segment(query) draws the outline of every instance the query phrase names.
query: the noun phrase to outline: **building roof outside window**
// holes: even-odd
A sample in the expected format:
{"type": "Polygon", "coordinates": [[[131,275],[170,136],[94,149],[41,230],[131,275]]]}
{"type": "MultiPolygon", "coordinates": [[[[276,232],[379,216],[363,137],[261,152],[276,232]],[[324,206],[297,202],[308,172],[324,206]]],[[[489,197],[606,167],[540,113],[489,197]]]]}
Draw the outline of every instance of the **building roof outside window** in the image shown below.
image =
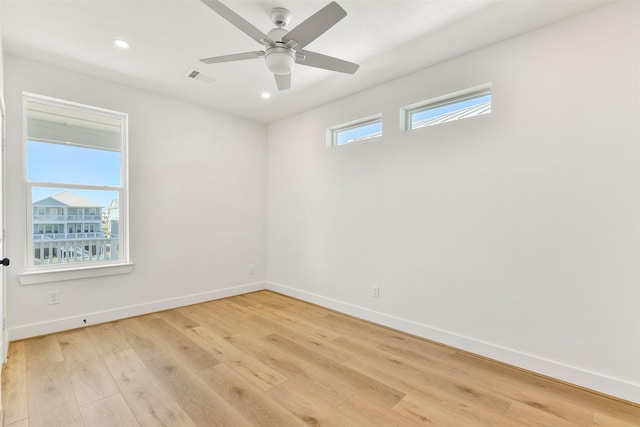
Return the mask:
{"type": "Polygon", "coordinates": [[[38,201],[33,203],[34,206],[39,205],[51,206],[54,205],[59,205],[61,204],[70,207],[75,207],[104,208],[101,205],[71,192],[65,191],[38,201]]]}

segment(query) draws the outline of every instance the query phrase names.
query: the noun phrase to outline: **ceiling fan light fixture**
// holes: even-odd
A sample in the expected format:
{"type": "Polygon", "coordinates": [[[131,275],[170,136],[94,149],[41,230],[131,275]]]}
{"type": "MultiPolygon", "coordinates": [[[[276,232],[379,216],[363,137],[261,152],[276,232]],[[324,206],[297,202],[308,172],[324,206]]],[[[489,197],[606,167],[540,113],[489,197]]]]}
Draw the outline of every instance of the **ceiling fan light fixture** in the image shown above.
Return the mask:
{"type": "Polygon", "coordinates": [[[265,59],[267,67],[272,74],[283,75],[290,74],[294,67],[295,61],[295,54],[289,48],[276,46],[267,49],[265,53],[265,59]]]}

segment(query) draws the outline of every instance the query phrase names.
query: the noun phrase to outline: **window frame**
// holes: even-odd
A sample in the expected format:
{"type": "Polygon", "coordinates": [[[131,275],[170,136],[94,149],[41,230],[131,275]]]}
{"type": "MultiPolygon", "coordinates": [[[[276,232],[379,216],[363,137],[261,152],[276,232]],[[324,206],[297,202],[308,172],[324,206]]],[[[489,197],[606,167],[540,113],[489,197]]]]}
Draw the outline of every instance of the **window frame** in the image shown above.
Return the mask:
{"type": "MultiPolygon", "coordinates": [[[[23,177],[25,186],[26,240],[26,248],[24,272],[18,275],[21,284],[29,284],[88,277],[127,273],[132,270],[129,248],[129,232],[128,197],[129,191],[128,172],[128,114],[64,100],[25,92],[22,97],[23,127],[23,177]],[[63,108],[75,113],[96,115],[117,120],[120,124],[120,185],[81,184],[62,182],[38,181],[30,181],[28,175],[28,143],[29,139],[28,124],[28,108],[34,104],[39,104],[63,108]],[[33,217],[33,210],[32,189],[37,188],[57,188],[71,191],[76,190],[96,190],[117,192],[121,211],[119,222],[118,245],[118,258],[111,260],[96,260],[55,264],[36,265],[34,260],[35,250],[34,239],[35,231],[33,217]]],[[[48,142],[43,138],[35,138],[31,140],[37,141],[48,142]]]]}
{"type": "Polygon", "coordinates": [[[348,145],[354,142],[362,141],[377,138],[382,136],[383,128],[383,121],[382,112],[374,115],[347,122],[327,128],[326,139],[326,143],[327,147],[339,147],[348,145]],[[380,135],[362,137],[342,144],[338,144],[338,138],[340,133],[377,123],[380,123],[381,127],[380,135]]]}
{"type": "MultiPolygon", "coordinates": [[[[400,131],[412,131],[432,126],[413,127],[413,116],[422,112],[457,103],[476,98],[489,95],[492,99],[492,86],[490,82],[482,85],[476,86],[414,103],[400,108],[400,131]]],[[[482,115],[491,113],[483,113],[482,115]]]]}

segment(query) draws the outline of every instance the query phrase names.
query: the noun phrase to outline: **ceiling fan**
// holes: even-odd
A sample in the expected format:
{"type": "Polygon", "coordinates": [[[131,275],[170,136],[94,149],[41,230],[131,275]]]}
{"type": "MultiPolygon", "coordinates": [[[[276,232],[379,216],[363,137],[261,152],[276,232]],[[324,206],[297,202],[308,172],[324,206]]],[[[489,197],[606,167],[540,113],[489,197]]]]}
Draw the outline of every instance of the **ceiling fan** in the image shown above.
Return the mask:
{"type": "Polygon", "coordinates": [[[278,7],[271,10],[270,15],[272,22],[277,26],[265,34],[218,0],[200,0],[207,6],[250,37],[264,46],[265,50],[254,51],[201,59],[202,62],[208,64],[258,58],[264,58],[268,69],[273,73],[279,90],[291,89],[291,73],[295,63],[333,71],[354,74],[360,65],[332,57],[303,49],[306,46],[346,16],[346,12],[334,1],[321,9],[290,31],[284,28],[290,23],[292,15],[287,9],[278,7]]]}

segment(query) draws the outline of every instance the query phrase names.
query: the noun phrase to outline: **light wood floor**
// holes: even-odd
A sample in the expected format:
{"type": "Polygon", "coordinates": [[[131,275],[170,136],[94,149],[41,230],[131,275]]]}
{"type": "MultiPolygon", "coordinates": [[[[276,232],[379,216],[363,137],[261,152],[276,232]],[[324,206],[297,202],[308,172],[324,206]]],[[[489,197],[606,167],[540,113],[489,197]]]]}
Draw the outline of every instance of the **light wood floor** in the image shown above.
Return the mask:
{"type": "Polygon", "coordinates": [[[451,426],[640,426],[640,408],[464,353],[267,291],[250,294],[12,343],[2,378],[2,394],[5,411],[5,425],[14,427],[133,426],[393,426],[436,425],[451,426]]]}

